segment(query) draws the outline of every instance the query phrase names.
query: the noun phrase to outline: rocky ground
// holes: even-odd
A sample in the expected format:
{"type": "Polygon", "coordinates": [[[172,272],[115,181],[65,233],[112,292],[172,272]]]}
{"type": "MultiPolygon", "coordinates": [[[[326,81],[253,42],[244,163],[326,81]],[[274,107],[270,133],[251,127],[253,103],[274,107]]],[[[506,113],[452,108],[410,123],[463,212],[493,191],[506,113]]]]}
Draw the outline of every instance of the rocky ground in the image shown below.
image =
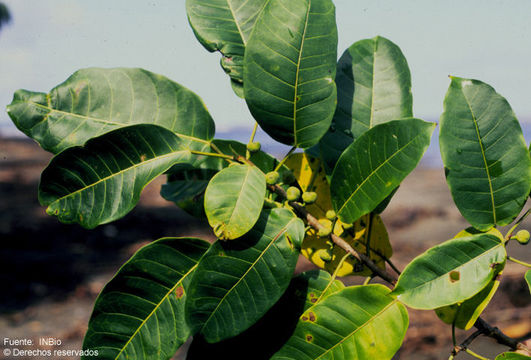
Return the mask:
{"type": "MultiPolygon", "coordinates": [[[[120,265],[142,245],[163,236],[197,236],[212,240],[212,235],[205,224],[187,215],[157,195],[164,178],[157,179],[146,189],[137,208],[122,220],[88,231],[74,225],[64,225],[45,215],[37,200],[38,176],[50,157],[30,141],[0,138],[0,236],[2,243],[0,254],[0,277],[3,289],[0,294],[0,333],[2,337],[36,339],[50,336],[62,340],[61,349],[79,349],[95,297],[120,265]]],[[[467,225],[453,204],[441,169],[416,169],[406,180],[383,215],[394,249],[393,259],[401,269],[412,259],[426,249],[451,237],[467,225]]],[[[500,289],[483,317],[513,337],[522,337],[531,333],[531,297],[523,279],[524,268],[510,263],[504,273],[500,289]]],[[[395,358],[420,360],[447,359],[451,346],[450,328],[439,321],[432,311],[410,311],[410,325],[403,347],[395,358]]],[[[501,349],[489,339],[479,339],[472,348],[490,357],[501,349]]],[[[526,261],[531,261],[531,246],[511,245],[509,251],[526,261]]],[[[309,268],[309,264],[301,259],[298,271],[309,268]]],[[[526,221],[523,227],[531,229],[531,221],[526,221]]],[[[458,337],[463,340],[467,334],[458,332],[458,337]]],[[[469,355],[459,355],[456,359],[467,359],[469,355]]],[[[351,284],[358,279],[344,279],[351,284]]]]}

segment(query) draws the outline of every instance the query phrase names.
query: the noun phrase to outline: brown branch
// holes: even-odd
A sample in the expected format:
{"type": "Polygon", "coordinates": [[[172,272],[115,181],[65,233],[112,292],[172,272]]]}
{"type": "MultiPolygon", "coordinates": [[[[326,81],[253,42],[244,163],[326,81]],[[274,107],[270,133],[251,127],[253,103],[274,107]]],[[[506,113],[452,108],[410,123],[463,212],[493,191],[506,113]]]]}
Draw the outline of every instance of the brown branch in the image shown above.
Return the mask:
{"type": "Polygon", "coordinates": [[[531,356],[531,350],[527,346],[515,339],[510,337],[505,334],[499,329],[497,327],[493,327],[480,317],[474,325],[483,335],[490,337],[496,340],[500,344],[507,346],[513,350],[518,350],[526,352],[531,356]]]}
{"type": "Polygon", "coordinates": [[[451,359],[456,356],[459,352],[467,350],[469,345],[478,337],[484,333],[480,330],[478,330],[475,332],[463,341],[460,345],[456,345],[452,351],[451,354],[451,359]]]}
{"type": "MultiPolygon", "coordinates": [[[[330,234],[331,240],[338,246],[364,264],[374,273],[392,285],[396,284],[397,278],[392,274],[383,269],[379,268],[368,256],[355,250],[348,242],[333,233],[330,234]]],[[[298,203],[291,200],[289,203],[301,218],[307,221],[308,224],[317,230],[326,228],[314,216],[307,211],[305,207],[298,203]]],[[[273,186],[269,186],[270,190],[284,198],[287,198],[286,193],[278,184],[273,186]]]]}

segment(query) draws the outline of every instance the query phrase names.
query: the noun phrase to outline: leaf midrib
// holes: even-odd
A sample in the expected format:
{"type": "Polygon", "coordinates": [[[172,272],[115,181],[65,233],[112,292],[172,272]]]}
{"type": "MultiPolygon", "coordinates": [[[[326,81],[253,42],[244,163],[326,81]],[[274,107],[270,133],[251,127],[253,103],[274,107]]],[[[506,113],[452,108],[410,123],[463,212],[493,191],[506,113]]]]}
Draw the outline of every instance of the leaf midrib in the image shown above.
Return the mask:
{"type": "MultiPolygon", "coordinates": [[[[66,115],[96,122],[102,123],[106,125],[113,125],[119,128],[135,125],[145,124],[147,123],[122,123],[104,119],[74,113],[56,109],[54,108],[37,103],[31,101],[27,101],[26,103],[45,109],[49,111],[49,113],[53,112],[67,116],[66,115]]],[[[206,144],[210,144],[212,142],[210,141],[191,136],[175,132],[173,129],[167,129],[180,137],[189,139],[206,144]]],[[[49,114],[44,117],[44,122],[46,120],[49,114]]],[[[162,126],[156,123],[154,125],[162,126]]]]}
{"type": "Polygon", "coordinates": [[[116,355],[115,360],[117,360],[123,352],[129,345],[144,326],[151,317],[160,307],[164,301],[168,298],[170,294],[174,292],[177,287],[197,268],[199,262],[195,262],[197,263],[186,273],[182,277],[162,298],[156,305],[149,315],[145,318],[135,331],[123,346],[118,354],[116,355]]]}
{"type": "Polygon", "coordinates": [[[233,218],[238,208],[240,203],[243,202],[243,196],[240,195],[244,193],[244,187],[246,187],[247,183],[247,181],[253,169],[251,166],[247,166],[246,173],[242,183],[242,186],[239,191],[238,194],[236,202],[233,208],[227,224],[226,225],[224,231],[223,231],[226,238],[227,232],[227,226],[231,226],[233,223],[233,218]]]}
{"type": "Polygon", "coordinates": [[[297,101],[299,81],[300,67],[304,46],[306,34],[308,27],[310,10],[311,8],[312,0],[308,0],[308,6],[304,26],[304,30],[301,38],[300,49],[296,69],[296,75],[294,87],[293,114],[293,123],[294,141],[294,145],[298,145],[297,134],[297,105],[298,101],[297,101]]]}
{"type": "Polygon", "coordinates": [[[473,123],[474,123],[476,133],[480,147],[481,153],[485,168],[488,182],[489,186],[491,202],[492,209],[493,223],[495,224],[497,223],[496,214],[496,210],[492,182],[490,173],[486,158],[485,153],[484,147],[481,139],[481,135],[479,130],[479,126],[477,120],[473,111],[470,103],[461,85],[460,89],[466,102],[471,114],[473,123]]]}

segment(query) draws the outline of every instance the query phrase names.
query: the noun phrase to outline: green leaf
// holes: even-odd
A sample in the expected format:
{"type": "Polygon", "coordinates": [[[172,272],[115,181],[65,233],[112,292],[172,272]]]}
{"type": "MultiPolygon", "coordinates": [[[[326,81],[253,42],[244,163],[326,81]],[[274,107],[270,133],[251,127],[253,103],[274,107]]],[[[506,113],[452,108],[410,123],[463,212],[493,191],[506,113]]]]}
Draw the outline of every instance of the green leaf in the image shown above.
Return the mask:
{"type": "Polygon", "coordinates": [[[336,70],[337,48],[337,30],[335,20],[335,8],[331,0],[270,0],[256,24],[252,36],[247,44],[244,63],[244,88],[246,101],[251,112],[262,128],[277,141],[302,148],[306,148],[316,144],[329,127],[336,107],[336,88],[334,80],[336,70]]]}
{"type": "Polygon", "coordinates": [[[489,234],[479,234],[450,240],[430,249],[413,260],[405,269],[400,276],[393,293],[400,301],[410,307],[418,309],[434,309],[464,301],[474,296],[489,284],[504,266],[507,256],[503,242],[496,236],[489,234]]]}
{"type": "Polygon", "coordinates": [[[284,346],[272,359],[319,359],[328,358],[349,360],[362,359],[391,359],[400,347],[406,332],[409,320],[406,308],[396,300],[388,296],[390,290],[381,285],[351,286],[326,298],[315,306],[308,309],[301,317],[293,335],[284,346]]]}
{"type": "Polygon", "coordinates": [[[435,311],[438,317],[447,324],[455,324],[456,327],[461,329],[468,330],[471,328],[489,303],[499,287],[499,280],[493,280],[481,291],[471,298],[466,300],[462,303],[451,305],[436,309],[435,311]]]}
{"type": "Polygon", "coordinates": [[[222,54],[221,66],[231,78],[231,83],[235,92],[238,96],[243,97],[243,59],[246,45],[256,22],[269,0],[255,0],[251,1],[239,0],[187,0],[186,5],[189,22],[198,40],[209,52],[218,51],[222,54]]]}
{"type": "Polygon", "coordinates": [[[83,144],[89,139],[122,127],[135,124],[155,124],[169,129],[185,140],[198,143],[197,147],[206,144],[213,138],[215,130],[214,123],[201,99],[191,91],[165,77],[140,69],[116,68],[112,69],[90,68],[77,71],[63,83],[54,88],[48,94],[23,90],[18,90],[7,110],[15,125],[24,133],[38,142],[44,149],[53,153],[57,153],[69,147],[83,144]]]}
{"type": "Polygon", "coordinates": [[[300,245],[304,236],[304,223],[287,209],[274,209],[264,210],[254,228],[241,238],[229,242],[218,241],[212,245],[199,264],[191,284],[187,304],[187,314],[189,322],[194,328],[194,333],[199,333],[210,343],[215,342],[238,335],[252,325],[274,305],[289,285],[298,258],[300,245]]]}
{"type": "Polygon", "coordinates": [[[320,144],[325,161],[329,169],[333,169],[339,157],[346,147],[366,131],[379,124],[402,118],[413,117],[411,86],[411,76],[407,62],[399,47],[388,39],[378,36],[374,38],[358,41],[346,50],[338,62],[336,79],[338,103],[331,127],[321,140],[320,144]]]}
{"type": "Polygon", "coordinates": [[[248,165],[239,165],[235,164],[218,172],[210,181],[206,189],[205,196],[205,212],[209,222],[215,233],[218,238],[224,240],[235,239],[247,233],[254,225],[258,219],[263,205],[266,192],[266,183],[264,174],[257,167],[248,165]]]}
{"type": "Polygon", "coordinates": [[[512,352],[506,352],[497,356],[495,360],[531,360],[531,357],[524,355],[512,352]]]}
{"type": "Polygon", "coordinates": [[[66,223],[78,223],[87,228],[92,228],[117,219],[128,213],[137,204],[142,189],[156,177],[178,163],[190,163],[193,157],[187,144],[171,131],[155,125],[136,125],[119,129],[88,141],[85,146],[70,148],[55,156],[42,174],[39,190],[39,200],[47,209],[47,214],[58,216],[59,220],[66,223]]]}
{"type": "MultiPolygon", "coordinates": [[[[181,208],[190,214],[194,216],[207,219],[204,209],[204,192],[211,178],[220,170],[224,168],[229,164],[225,159],[210,157],[195,167],[185,166],[175,166],[169,171],[167,184],[162,185],[161,194],[166,200],[174,202],[181,208]]],[[[278,163],[277,159],[262,151],[251,153],[249,160],[261,170],[265,173],[273,171],[278,163]]],[[[234,152],[243,157],[246,155],[246,145],[237,141],[216,139],[211,142],[221,151],[226,154],[234,154],[234,152]]],[[[283,165],[279,170],[281,175],[288,170],[283,165]]]]}
{"type": "Polygon", "coordinates": [[[529,194],[531,187],[531,159],[519,124],[508,102],[491,87],[480,81],[453,77],[444,102],[444,110],[440,122],[440,149],[446,172],[446,178],[454,200],[461,213],[472,225],[480,230],[487,230],[496,225],[504,226],[510,223],[520,212],[529,194]]]}
{"type": "Polygon", "coordinates": [[[98,297],[89,323],[89,327],[82,348],[98,351],[98,358],[105,359],[170,359],[176,351],[192,334],[185,320],[184,310],[189,282],[199,260],[209,247],[209,243],[200,239],[188,238],[165,238],[156,241],[142,248],[127,262],[122,267],[114,277],[104,288],[98,297]]]}
{"type": "Polygon", "coordinates": [[[528,270],[525,275],[525,279],[529,287],[531,293],[531,270],[528,270]]]}
{"type": "Polygon", "coordinates": [[[187,354],[187,359],[192,360],[196,359],[201,360],[210,358],[214,353],[218,359],[268,359],[276,353],[292,335],[300,315],[309,308],[325,298],[343,289],[345,285],[337,280],[332,281],[331,276],[326,271],[313,270],[301,274],[293,279],[281,299],[256,323],[250,328],[238,336],[216,343],[210,344],[200,337],[195,336],[187,354]],[[282,319],[282,326],[279,326],[279,319],[282,319]]]}
{"type": "Polygon", "coordinates": [[[333,206],[339,218],[346,223],[352,223],[363,215],[372,211],[385,199],[416,166],[429,145],[431,135],[435,127],[435,123],[430,123],[417,119],[412,119],[397,120],[378,125],[363,134],[344,151],[335,168],[331,180],[331,191],[333,206]]]}

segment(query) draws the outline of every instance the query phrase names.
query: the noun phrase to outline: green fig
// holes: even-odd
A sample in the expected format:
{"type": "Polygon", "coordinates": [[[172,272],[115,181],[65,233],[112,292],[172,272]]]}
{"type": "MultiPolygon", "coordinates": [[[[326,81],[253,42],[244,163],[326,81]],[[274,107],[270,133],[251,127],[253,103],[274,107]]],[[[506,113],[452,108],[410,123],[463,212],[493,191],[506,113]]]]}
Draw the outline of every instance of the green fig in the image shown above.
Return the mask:
{"type": "Polygon", "coordinates": [[[274,171],[273,171],[266,173],[266,183],[269,185],[273,185],[277,184],[278,181],[280,176],[278,172],[274,171]]]}
{"type": "Polygon", "coordinates": [[[302,200],[307,204],[314,204],[317,199],[317,194],[314,192],[304,192],[302,195],[302,200]]]}
{"type": "Polygon", "coordinates": [[[247,150],[252,153],[254,153],[260,151],[261,147],[261,143],[259,142],[251,142],[247,144],[247,150]]]}
{"type": "Polygon", "coordinates": [[[328,210],[326,213],[326,218],[332,221],[333,220],[336,218],[336,212],[333,210],[328,210]]]}
{"type": "Polygon", "coordinates": [[[295,187],[292,186],[287,189],[287,200],[290,201],[295,201],[299,199],[301,195],[301,193],[299,189],[295,187]]]}
{"type": "Polygon", "coordinates": [[[525,245],[529,243],[530,239],[530,235],[529,231],[525,230],[521,230],[517,232],[515,236],[516,239],[520,244],[525,245]]]}

